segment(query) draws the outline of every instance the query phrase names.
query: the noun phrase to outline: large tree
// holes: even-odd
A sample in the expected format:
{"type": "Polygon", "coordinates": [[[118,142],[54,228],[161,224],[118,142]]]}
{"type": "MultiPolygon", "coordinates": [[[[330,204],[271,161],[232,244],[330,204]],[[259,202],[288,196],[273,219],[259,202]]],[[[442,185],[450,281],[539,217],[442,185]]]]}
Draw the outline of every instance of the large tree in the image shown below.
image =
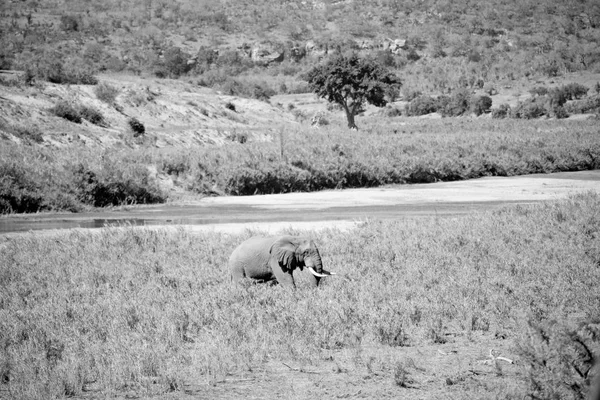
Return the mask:
{"type": "Polygon", "coordinates": [[[360,58],[356,53],[349,56],[339,55],[334,57],[310,70],[306,76],[309,86],[319,97],[324,98],[329,102],[338,104],[345,110],[349,129],[358,129],[353,118],[363,109],[366,102],[381,108],[388,103],[384,96],[392,89],[399,89],[401,82],[399,78],[391,73],[375,60],[366,58],[360,58]]]}

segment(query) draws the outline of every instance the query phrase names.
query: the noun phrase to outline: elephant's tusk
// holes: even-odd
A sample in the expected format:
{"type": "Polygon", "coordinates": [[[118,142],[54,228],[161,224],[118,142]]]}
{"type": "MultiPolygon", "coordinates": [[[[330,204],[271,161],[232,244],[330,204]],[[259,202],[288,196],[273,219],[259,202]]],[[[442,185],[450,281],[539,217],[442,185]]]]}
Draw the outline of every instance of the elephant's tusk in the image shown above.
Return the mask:
{"type": "Polygon", "coordinates": [[[312,267],[308,267],[308,269],[314,276],[319,277],[324,277],[332,275],[336,274],[327,271],[323,271],[323,273],[317,273],[312,267]]]}

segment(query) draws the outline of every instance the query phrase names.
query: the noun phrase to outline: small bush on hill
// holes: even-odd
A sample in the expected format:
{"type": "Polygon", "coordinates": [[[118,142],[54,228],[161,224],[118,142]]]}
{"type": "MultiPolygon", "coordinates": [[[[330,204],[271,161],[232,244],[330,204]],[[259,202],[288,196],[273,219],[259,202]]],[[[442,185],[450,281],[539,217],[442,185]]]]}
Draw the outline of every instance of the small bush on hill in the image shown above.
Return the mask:
{"type": "Polygon", "coordinates": [[[165,78],[167,77],[176,78],[192,70],[193,64],[188,62],[190,59],[190,55],[184,52],[179,47],[172,47],[164,51],[163,58],[158,60],[155,66],[154,74],[160,78],[165,78]]]}
{"type": "Polygon", "coordinates": [[[131,129],[134,133],[134,137],[137,137],[145,134],[145,126],[139,120],[134,117],[132,117],[128,119],[128,124],[131,129]]]}
{"type": "Polygon", "coordinates": [[[511,117],[519,119],[532,119],[541,117],[548,114],[545,105],[545,100],[531,99],[524,102],[519,103],[515,108],[511,110],[511,117]]]}
{"type": "Polygon", "coordinates": [[[35,79],[40,79],[51,83],[60,84],[72,84],[95,85],[98,83],[98,79],[93,75],[93,69],[80,59],[73,58],[66,60],[64,55],[57,51],[46,51],[36,55],[23,66],[28,77],[27,81],[31,82],[35,79]]]}
{"type": "Polygon", "coordinates": [[[28,142],[40,143],[44,142],[42,134],[39,128],[35,125],[14,125],[6,123],[0,119],[0,130],[4,131],[22,139],[28,142]]]}
{"type": "Polygon", "coordinates": [[[548,88],[544,87],[535,87],[529,90],[529,91],[532,96],[543,96],[547,95],[549,91],[548,88]]]}
{"type": "MultiPolygon", "coordinates": [[[[549,107],[559,107],[565,104],[569,97],[567,91],[562,87],[554,88],[549,91],[547,95],[549,102],[549,107]]],[[[538,103],[542,101],[541,99],[534,100],[538,103]]]]}
{"type": "Polygon", "coordinates": [[[450,100],[443,110],[441,110],[444,116],[460,116],[466,113],[469,109],[471,98],[471,94],[469,90],[463,89],[455,92],[451,95],[450,100]]]}
{"type": "Polygon", "coordinates": [[[562,87],[565,92],[568,100],[572,100],[579,99],[587,95],[587,93],[589,90],[587,87],[578,83],[570,83],[562,87]]]}
{"type": "Polygon", "coordinates": [[[500,119],[507,118],[511,113],[511,109],[509,105],[507,104],[501,104],[497,109],[493,109],[492,112],[492,118],[496,119],[500,119]]]}
{"type": "Polygon", "coordinates": [[[399,108],[395,107],[387,107],[381,112],[387,117],[395,117],[400,116],[402,115],[402,111],[399,108]]]}
{"type": "Polygon", "coordinates": [[[566,111],[564,107],[560,106],[553,108],[553,113],[556,118],[559,119],[569,118],[569,113],[566,111]]]}
{"type": "Polygon", "coordinates": [[[489,113],[492,105],[492,99],[486,95],[482,95],[475,98],[472,102],[470,108],[473,113],[478,116],[485,113],[489,113]]]}
{"type": "Polygon", "coordinates": [[[600,114],[600,94],[592,96],[585,99],[581,100],[574,101],[570,103],[565,105],[565,109],[568,113],[577,114],[591,113],[600,114]]]}
{"type": "Polygon", "coordinates": [[[102,101],[110,105],[114,104],[117,96],[119,95],[120,91],[118,88],[107,83],[101,83],[94,87],[94,92],[97,98],[102,101]]]}
{"type": "Polygon", "coordinates": [[[61,101],[49,110],[52,113],[57,116],[65,119],[72,122],[77,123],[81,123],[82,117],[78,108],[66,101],[61,101]]]}
{"type": "Polygon", "coordinates": [[[407,106],[406,114],[409,116],[417,116],[429,114],[438,111],[438,104],[435,99],[430,96],[425,95],[421,95],[410,102],[407,106]]]}
{"type": "Polygon", "coordinates": [[[81,106],[79,110],[80,116],[84,119],[92,123],[93,124],[101,126],[105,126],[106,124],[104,117],[101,112],[96,109],[92,107],[86,106],[81,106]]]}

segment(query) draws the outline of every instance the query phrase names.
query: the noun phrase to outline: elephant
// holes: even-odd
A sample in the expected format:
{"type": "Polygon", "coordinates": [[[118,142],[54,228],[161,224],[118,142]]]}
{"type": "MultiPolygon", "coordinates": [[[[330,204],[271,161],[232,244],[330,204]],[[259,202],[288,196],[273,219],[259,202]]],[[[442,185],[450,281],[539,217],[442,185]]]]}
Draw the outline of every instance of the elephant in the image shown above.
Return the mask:
{"type": "Polygon", "coordinates": [[[243,278],[249,278],[257,282],[279,283],[287,286],[296,287],[293,275],[294,270],[298,269],[302,271],[305,266],[310,273],[309,280],[312,287],[318,286],[321,278],[336,274],[323,270],[322,261],[318,249],[312,240],[303,237],[293,236],[255,236],[241,243],[232,253],[229,260],[229,265],[232,281],[236,283],[243,278]]]}

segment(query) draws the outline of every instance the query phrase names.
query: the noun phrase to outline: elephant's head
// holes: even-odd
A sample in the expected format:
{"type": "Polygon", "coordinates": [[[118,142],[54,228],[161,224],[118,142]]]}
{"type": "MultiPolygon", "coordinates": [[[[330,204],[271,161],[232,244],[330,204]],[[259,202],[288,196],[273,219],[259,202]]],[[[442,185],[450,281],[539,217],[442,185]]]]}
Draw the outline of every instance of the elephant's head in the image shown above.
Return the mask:
{"type": "Polygon", "coordinates": [[[271,248],[271,254],[276,257],[280,265],[284,271],[292,271],[298,267],[301,271],[305,266],[317,279],[317,284],[320,278],[334,274],[323,269],[322,261],[318,249],[313,241],[305,238],[289,236],[283,236],[274,242],[271,248]]]}

